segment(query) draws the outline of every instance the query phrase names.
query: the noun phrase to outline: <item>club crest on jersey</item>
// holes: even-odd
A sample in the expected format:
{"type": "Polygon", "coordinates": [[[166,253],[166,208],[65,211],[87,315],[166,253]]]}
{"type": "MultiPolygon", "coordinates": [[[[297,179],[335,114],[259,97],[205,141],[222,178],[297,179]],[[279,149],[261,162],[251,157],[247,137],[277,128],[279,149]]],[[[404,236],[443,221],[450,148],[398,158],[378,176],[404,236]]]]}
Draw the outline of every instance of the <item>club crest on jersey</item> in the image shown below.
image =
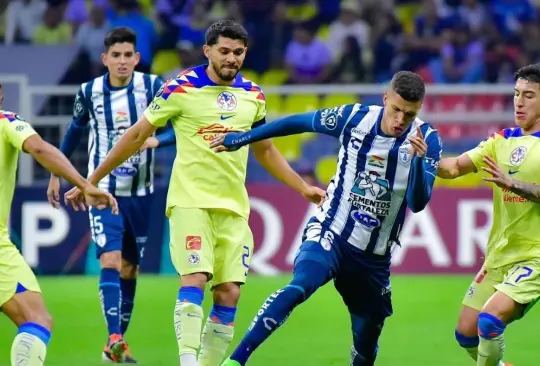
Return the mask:
{"type": "Polygon", "coordinates": [[[217,100],[217,106],[223,110],[228,111],[233,111],[237,106],[237,102],[236,97],[232,93],[227,91],[223,91],[218,95],[217,100]]]}
{"type": "Polygon", "coordinates": [[[354,183],[350,193],[349,202],[355,207],[366,213],[378,216],[388,216],[391,202],[391,193],[388,180],[381,178],[379,173],[372,171],[364,171],[359,174],[354,183]]]}
{"type": "Polygon", "coordinates": [[[409,162],[411,160],[411,156],[410,145],[406,145],[408,146],[401,146],[398,151],[398,157],[400,162],[405,164],[409,162]]]}
{"type": "Polygon", "coordinates": [[[520,166],[523,162],[525,159],[527,153],[527,149],[523,146],[519,146],[512,151],[510,155],[510,161],[509,161],[512,166],[520,166]]]}

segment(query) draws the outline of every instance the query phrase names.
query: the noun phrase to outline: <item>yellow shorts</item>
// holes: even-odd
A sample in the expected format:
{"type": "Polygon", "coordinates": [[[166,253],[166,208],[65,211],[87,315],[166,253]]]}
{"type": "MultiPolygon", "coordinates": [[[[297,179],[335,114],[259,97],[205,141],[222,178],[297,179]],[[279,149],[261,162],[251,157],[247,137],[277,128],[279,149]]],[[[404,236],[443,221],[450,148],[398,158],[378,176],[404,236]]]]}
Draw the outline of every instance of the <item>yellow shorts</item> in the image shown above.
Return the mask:
{"type": "Polygon", "coordinates": [[[528,305],[527,311],[537,302],[540,297],[540,260],[536,261],[526,261],[513,264],[494,269],[483,267],[476,276],[469,288],[463,300],[463,305],[467,306],[480,311],[492,295],[497,291],[504,293],[516,302],[521,304],[528,305]]]}
{"type": "Polygon", "coordinates": [[[253,251],[253,237],[247,221],[236,213],[230,211],[209,209],[187,208],[174,207],[169,211],[170,243],[171,258],[177,272],[181,275],[196,273],[208,273],[212,279],[213,286],[223,283],[232,282],[245,283],[253,251]]]}
{"type": "Polygon", "coordinates": [[[10,242],[4,239],[5,240],[0,240],[0,307],[3,305],[15,295],[18,284],[30,291],[37,292],[41,292],[38,282],[33,272],[24,259],[16,247],[10,242]]]}

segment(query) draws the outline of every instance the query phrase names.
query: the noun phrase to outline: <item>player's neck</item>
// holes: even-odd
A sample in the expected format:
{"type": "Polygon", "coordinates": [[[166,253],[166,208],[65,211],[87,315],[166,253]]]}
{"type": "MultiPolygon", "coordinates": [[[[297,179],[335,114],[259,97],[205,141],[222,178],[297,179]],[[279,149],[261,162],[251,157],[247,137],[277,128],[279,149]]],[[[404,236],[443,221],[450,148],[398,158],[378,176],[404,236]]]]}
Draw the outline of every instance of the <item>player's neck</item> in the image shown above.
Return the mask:
{"type": "Polygon", "coordinates": [[[112,87],[116,88],[120,88],[125,87],[129,85],[132,79],[133,75],[129,76],[127,79],[123,79],[117,78],[109,74],[109,85],[112,87]]]}
{"type": "Polygon", "coordinates": [[[220,78],[219,77],[215,72],[213,68],[209,66],[209,67],[206,68],[206,72],[210,80],[216,84],[225,86],[229,86],[233,84],[235,80],[236,79],[234,79],[230,81],[225,81],[220,78]]]}
{"type": "Polygon", "coordinates": [[[526,129],[522,128],[522,134],[525,135],[530,135],[536,133],[540,131],[540,119],[538,119],[530,128],[526,129]]]}

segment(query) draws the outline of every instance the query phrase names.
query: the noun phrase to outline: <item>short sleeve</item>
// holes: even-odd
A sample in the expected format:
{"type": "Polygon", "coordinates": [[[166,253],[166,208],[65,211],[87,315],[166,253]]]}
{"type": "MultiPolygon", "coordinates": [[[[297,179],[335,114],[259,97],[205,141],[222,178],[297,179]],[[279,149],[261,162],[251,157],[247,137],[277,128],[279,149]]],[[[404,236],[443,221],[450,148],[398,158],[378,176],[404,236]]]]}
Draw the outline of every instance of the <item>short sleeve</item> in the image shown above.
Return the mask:
{"type": "Polygon", "coordinates": [[[257,105],[258,107],[257,114],[254,121],[254,126],[258,126],[264,124],[265,122],[267,111],[266,106],[266,102],[264,94],[262,90],[258,93],[257,100],[257,105]]]}
{"type": "Polygon", "coordinates": [[[168,120],[176,116],[181,115],[181,106],[182,98],[181,93],[175,93],[175,86],[169,84],[176,81],[173,79],[166,82],[168,83],[163,84],[154,97],[152,101],[144,113],[144,115],[153,126],[160,127],[165,126],[168,120]]]}
{"type": "Polygon", "coordinates": [[[466,153],[472,161],[478,171],[484,166],[483,157],[487,155],[493,158],[495,156],[494,151],[494,147],[497,138],[501,138],[498,133],[493,135],[484,141],[480,142],[478,146],[466,152],[466,153]]]}
{"type": "Polygon", "coordinates": [[[5,118],[2,120],[4,136],[7,141],[17,149],[22,151],[22,147],[25,140],[31,136],[38,134],[31,125],[20,116],[14,113],[11,118],[5,118]]]}

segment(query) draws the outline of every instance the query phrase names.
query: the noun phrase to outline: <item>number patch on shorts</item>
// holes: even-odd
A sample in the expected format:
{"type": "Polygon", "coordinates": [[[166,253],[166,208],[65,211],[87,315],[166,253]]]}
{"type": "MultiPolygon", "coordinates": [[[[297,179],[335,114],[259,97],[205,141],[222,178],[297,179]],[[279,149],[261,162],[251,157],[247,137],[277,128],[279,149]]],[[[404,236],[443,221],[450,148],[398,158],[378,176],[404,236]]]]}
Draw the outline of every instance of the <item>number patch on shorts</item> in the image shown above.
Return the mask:
{"type": "Polygon", "coordinates": [[[527,266],[516,266],[509,275],[505,281],[505,283],[515,285],[530,277],[533,273],[533,269],[527,266]]]}
{"type": "Polygon", "coordinates": [[[250,248],[247,246],[243,246],[244,252],[244,253],[242,256],[242,263],[243,265],[246,269],[245,273],[246,277],[248,275],[249,267],[248,260],[250,256],[250,248]]]}

